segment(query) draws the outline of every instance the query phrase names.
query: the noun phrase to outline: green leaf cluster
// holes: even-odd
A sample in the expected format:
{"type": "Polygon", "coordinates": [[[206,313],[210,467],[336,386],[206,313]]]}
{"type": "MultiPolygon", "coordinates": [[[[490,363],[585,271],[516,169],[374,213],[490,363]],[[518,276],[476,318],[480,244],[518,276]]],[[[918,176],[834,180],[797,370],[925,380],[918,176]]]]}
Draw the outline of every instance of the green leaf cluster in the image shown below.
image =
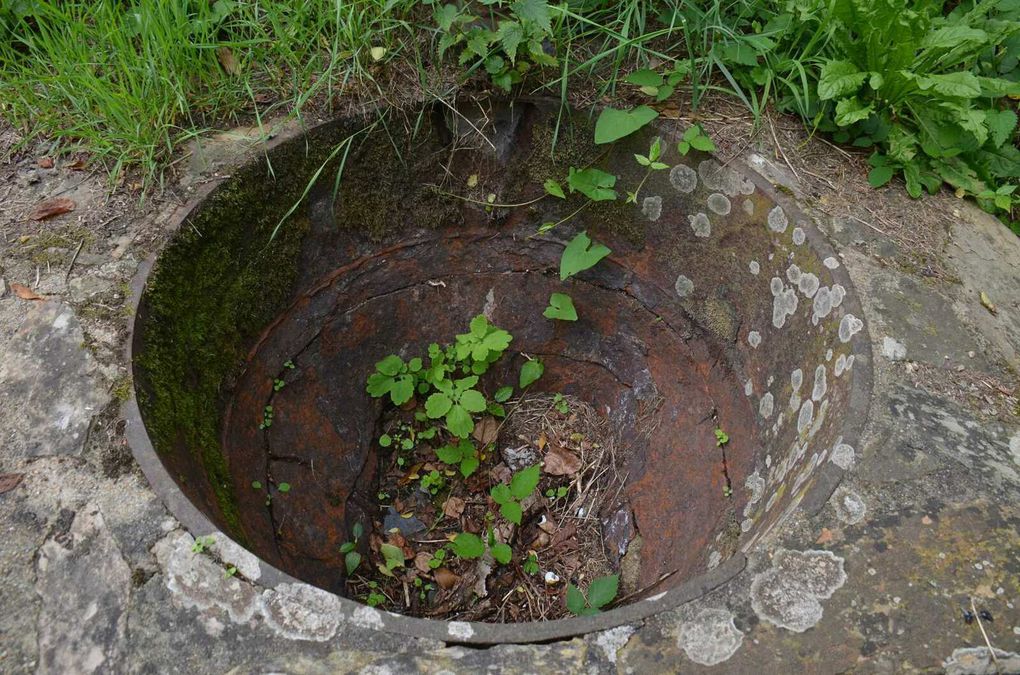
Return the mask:
{"type": "Polygon", "coordinates": [[[465,438],[460,440],[457,445],[447,444],[437,449],[436,454],[439,460],[447,464],[458,466],[461,474],[465,478],[471,476],[477,469],[479,465],[478,451],[470,440],[465,438]]]}
{"type": "Polygon", "coordinates": [[[662,102],[671,96],[677,86],[688,74],[690,70],[689,64],[685,62],[678,62],[672,71],[664,75],[650,69],[643,69],[632,72],[625,78],[625,82],[638,86],[642,93],[655,98],[656,102],[662,102]]]}
{"type": "Polygon", "coordinates": [[[455,352],[457,360],[470,366],[470,372],[476,375],[485,374],[490,364],[499,359],[512,341],[512,337],[509,332],[492,325],[484,315],[477,315],[470,323],[470,331],[456,336],[455,352]]]}
{"type": "Polygon", "coordinates": [[[509,484],[500,483],[490,489],[490,495],[495,503],[499,506],[500,514],[509,521],[519,525],[523,514],[520,502],[534,492],[540,479],[540,465],[536,464],[514,473],[509,484]]]}
{"type": "Polygon", "coordinates": [[[589,586],[586,599],[578,587],[568,583],[566,595],[566,605],[568,610],[575,615],[582,616],[597,614],[607,605],[615,599],[618,591],[618,575],[611,575],[594,579],[589,586]]]}
{"type": "Polygon", "coordinates": [[[398,355],[390,355],[376,363],[376,371],[370,375],[367,382],[366,390],[373,398],[379,398],[389,394],[394,405],[402,405],[411,399],[414,395],[417,375],[422,369],[422,359],[416,357],[405,363],[398,355]]]}

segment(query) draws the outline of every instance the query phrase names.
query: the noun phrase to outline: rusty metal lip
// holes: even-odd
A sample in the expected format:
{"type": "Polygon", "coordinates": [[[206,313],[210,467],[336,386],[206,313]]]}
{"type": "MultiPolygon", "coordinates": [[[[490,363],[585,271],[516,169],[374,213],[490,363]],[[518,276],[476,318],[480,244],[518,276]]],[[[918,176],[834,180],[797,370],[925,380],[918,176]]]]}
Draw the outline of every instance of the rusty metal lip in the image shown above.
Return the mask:
{"type": "MultiPolygon", "coordinates": [[[[343,617],[356,617],[355,612],[368,610],[378,615],[381,630],[411,637],[433,639],[450,644],[487,645],[509,643],[538,643],[570,638],[638,622],[704,596],[737,576],[747,566],[747,556],[740,550],[717,566],[668,590],[600,614],[547,621],[498,624],[424,619],[375,609],[336,594],[343,617]]],[[[132,453],[153,490],[171,513],[189,533],[196,537],[212,535],[229,539],[182,491],[164,465],[150,439],[132,386],[130,395],[121,406],[120,412],[126,422],[125,435],[132,453]]],[[[862,332],[867,339],[854,340],[851,348],[857,358],[847,417],[843,424],[844,439],[856,443],[863,437],[869,415],[873,385],[873,362],[869,327],[856,294],[856,287],[843,264],[831,273],[855,294],[848,293],[849,306],[864,323],[862,332]]],[[[131,281],[128,303],[131,312],[124,354],[133,371],[134,343],[138,311],[147,282],[163,249],[159,248],[141,263],[131,281]]],[[[201,185],[186,203],[178,207],[167,219],[168,243],[181,226],[231,176],[221,176],[201,185]]],[[[847,472],[830,462],[819,470],[816,485],[805,496],[801,507],[813,513],[822,508],[847,472]]],[[[334,124],[338,120],[329,120],[307,127],[293,128],[280,132],[249,155],[240,165],[251,165],[264,153],[316,130],[334,124]]],[[[728,163],[738,169],[775,203],[794,213],[804,215],[795,201],[780,193],[759,174],[739,159],[728,163]]],[[[253,585],[271,589],[283,584],[306,584],[253,554],[259,562],[260,575],[253,585]]],[[[809,221],[805,233],[812,249],[817,254],[835,255],[835,250],[813,222],[809,221]]]]}

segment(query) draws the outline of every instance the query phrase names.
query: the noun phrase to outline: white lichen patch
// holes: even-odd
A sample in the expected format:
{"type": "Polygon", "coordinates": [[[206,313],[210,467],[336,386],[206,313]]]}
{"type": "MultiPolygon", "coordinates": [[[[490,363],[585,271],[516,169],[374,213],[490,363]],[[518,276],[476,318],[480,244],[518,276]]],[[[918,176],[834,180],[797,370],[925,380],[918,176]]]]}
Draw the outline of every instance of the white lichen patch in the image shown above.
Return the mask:
{"type": "Polygon", "coordinates": [[[767,392],[761,399],[759,405],[759,414],[764,418],[769,418],[772,416],[774,409],[774,398],[771,392],[767,392]]]}
{"type": "Polygon", "coordinates": [[[707,562],[707,569],[713,569],[718,566],[721,562],[721,553],[712,549],[709,554],[707,562]]]}
{"type": "Polygon", "coordinates": [[[754,215],[755,208],[753,202],[746,198],[743,202],[743,209],[745,213],[749,216],[754,215]]]}
{"type": "Polygon", "coordinates": [[[235,623],[243,623],[252,618],[258,607],[258,596],[253,586],[235,576],[227,576],[223,567],[215,563],[210,556],[196,555],[192,550],[194,539],[187,534],[170,535],[154,547],[158,560],[164,569],[167,587],[177,602],[186,607],[202,610],[217,609],[225,612],[235,623]]]}
{"type": "Polygon", "coordinates": [[[222,533],[214,533],[213,537],[214,543],[209,547],[223,563],[235,567],[244,577],[253,582],[258,580],[262,576],[258,558],[253,554],[239,545],[222,533]]]}
{"type": "Polygon", "coordinates": [[[785,232],[789,224],[789,222],[784,210],[780,206],[776,206],[768,213],[767,221],[769,229],[777,233],[781,233],[785,232]]]}
{"type": "Polygon", "coordinates": [[[867,510],[866,505],[860,495],[854,491],[844,487],[840,487],[833,493],[832,502],[839,520],[844,523],[852,525],[861,522],[865,517],[867,510]]]}
{"type": "Polygon", "coordinates": [[[828,362],[832,360],[834,351],[830,348],[826,350],[825,359],[828,362]]]}
{"type": "Polygon", "coordinates": [[[654,221],[658,220],[660,218],[662,211],[662,196],[650,196],[644,198],[642,204],[642,212],[649,220],[654,221]]]}
{"type": "Polygon", "coordinates": [[[674,286],[677,294],[680,298],[684,298],[688,296],[693,292],[694,284],[692,280],[686,276],[682,274],[678,276],[674,286]]]}
{"type": "Polygon", "coordinates": [[[823,615],[823,610],[820,600],[828,598],[845,583],[844,560],[828,551],[811,550],[802,552],[781,549],[776,554],[771,568],[757,575],[752,582],[750,591],[752,608],[760,618],[779,627],[796,632],[803,632],[816,625],[823,615]]]}
{"type": "Polygon", "coordinates": [[[603,652],[610,663],[615,664],[617,661],[617,654],[627,643],[635,631],[634,627],[623,625],[598,633],[595,638],[594,642],[603,652]]]}
{"type": "Polygon", "coordinates": [[[746,477],[744,484],[751,494],[748,498],[748,506],[753,505],[759,502],[763,495],[766,485],[765,481],[759,474],[757,469],[754,472],[746,477]]]}
{"type": "Polygon", "coordinates": [[[740,173],[731,167],[724,166],[712,158],[699,163],[698,172],[702,181],[707,189],[724,193],[730,197],[735,197],[739,195],[751,195],[755,189],[754,184],[740,173]]]}
{"type": "Polygon", "coordinates": [[[864,325],[863,321],[852,314],[847,314],[841,319],[838,331],[838,335],[841,342],[846,343],[850,341],[853,337],[856,334],[862,329],[864,325]]]}
{"type": "Polygon", "coordinates": [[[707,205],[710,210],[719,215],[725,216],[731,212],[731,203],[729,198],[720,193],[711,193],[707,199],[707,205]]]}
{"type": "Polygon", "coordinates": [[[814,412],[814,403],[809,399],[802,404],[798,417],[797,425],[798,433],[803,433],[805,429],[809,429],[813,420],[814,412]]]}
{"type": "Polygon", "coordinates": [[[829,459],[833,463],[844,470],[849,470],[855,465],[855,451],[853,447],[842,442],[842,436],[837,441],[832,450],[829,459]]]}
{"type": "Polygon", "coordinates": [[[823,265],[827,268],[831,270],[837,269],[840,265],[838,259],[832,256],[828,256],[823,261],[823,265]]]}
{"type": "Polygon", "coordinates": [[[751,379],[747,379],[745,383],[744,388],[744,392],[746,396],[751,396],[753,393],[753,383],[751,379]]]}
{"type": "Polygon", "coordinates": [[[749,262],[749,270],[752,275],[757,276],[760,272],[760,264],[756,261],[753,260],[749,262]]]}
{"type": "Polygon", "coordinates": [[[792,233],[792,239],[794,244],[798,246],[802,245],[806,239],[806,235],[804,230],[800,227],[795,227],[792,233]]]}
{"type": "Polygon", "coordinates": [[[678,191],[685,194],[691,193],[697,188],[698,180],[697,172],[692,168],[683,164],[678,164],[671,169],[669,173],[669,180],[672,186],[678,191]]]}
{"type": "Polygon", "coordinates": [[[762,343],[762,338],[759,332],[751,330],[748,334],[747,339],[749,344],[752,348],[756,348],[762,343]]]}
{"type": "Polygon", "coordinates": [[[384,626],[382,615],[378,610],[367,606],[358,606],[352,614],[350,621],[355,625],[363,628],[381,630],[384,626]]]}
{"type": "Polygon", "coordinates": [[[820,401],[825,395],[827,391],[827,384],[826,369],[824,365],[820,365],[816,367],[815,373],[814,384],[811,397],[814,401],[820,401]]]}
{"type": "Polygon", "coordinates": [[[306,584],[285,583],[277,586],[275,590],[265,590],[261,597],[261,610],[268,626],[284,638],[313,641],[327,641],[335,635],[343,621],[342,609],[340,599],[335,595],[306,584]]]}
{"type": "Polygon", "coordinates": [[[839,354],[836,359],[834,366],[834,374],[836,377],[840,377],[846,369],[847,358],[845,354],[839,354]]]}
{"type": "Polygon", "coordinates": [[[700,212],[695,215],[687,216],[692,230],[697,237],[706,238],[711,235],[711,223],[707,215],[702,212],[700,212]]]}
{"type": "Polygon", "coordinates": [[[795,368],[791,373],[790,381],[793,392],[798,392],[803,384],[804,378],[803,371],[799,368],[795,368]]]}
{"type": "Polygon", "coordinates": [[[782,290],[778,293],[774,293],[773,310],[773,317],[772,322],[775,328],[782,328],[785,324],[787,318],[795,313],[798,305],[798,297],[795,291],[791,288],[786,288],[781,279],[773,277],[772,288],[775,289],[775,282],[778,280],[782,290]]]}
{"type": "Polygon", "coordinates": [[[791,284],[797,284],[801,278],[802,272],[798,265],[792,263],[787,269],[786,274],[787,278],[791,284]]]}
{"type": "Polygon", "coordinates": [[[703,609],[691,620],[683,623],[680,628],[677,644],[693,662],[705,666],[714,666],[727,660],[740,648],[744,635],[735,626],[733,613],[725,609],[703,609]]]}
{"type": "Polygon", "coordinates": [[[798,282],[798,288],[803,295],[809,299],[810,299],[815,295],[819,288],[820,284],[818,277],[812,273],[802,273],[798,282]]]}
{"type": "Polygon", "coordinates": [[[474,635],[474,631],[472,627],[468,622],[456,621],[450,621],[447,625],[448,634],[454,639],[463,640],[469,639],[474,635]]]}

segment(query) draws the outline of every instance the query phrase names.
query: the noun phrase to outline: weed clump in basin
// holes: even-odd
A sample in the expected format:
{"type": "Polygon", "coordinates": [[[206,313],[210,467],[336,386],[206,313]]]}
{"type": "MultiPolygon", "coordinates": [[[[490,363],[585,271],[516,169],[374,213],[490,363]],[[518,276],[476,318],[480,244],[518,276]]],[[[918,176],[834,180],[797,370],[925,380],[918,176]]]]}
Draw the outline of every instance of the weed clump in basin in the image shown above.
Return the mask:
{"type": "Polygon", "coordinates": [[[528,393],[545,369],[538,357],[524,362],[513,385],[492,381],[490,368],[506,351],[514,338],[479,314],[452,345],[431,344],[426,355],[405,361],[394,354],[379,361],[367,382],[367,393],[385,402],[379,427],[378,514],[370,523],[356,523],[343,547],[348,592],[367,603],[425,617],[497,622],[553,619],[572,613],[590,613],[609,604],[616,594],[617,570],[603,546],[600,510],[623,486],[617,471],[615,443],[605,418],[573,395],[528,393]],[[570,580],[592,588],[587,597],[570,580]]]}

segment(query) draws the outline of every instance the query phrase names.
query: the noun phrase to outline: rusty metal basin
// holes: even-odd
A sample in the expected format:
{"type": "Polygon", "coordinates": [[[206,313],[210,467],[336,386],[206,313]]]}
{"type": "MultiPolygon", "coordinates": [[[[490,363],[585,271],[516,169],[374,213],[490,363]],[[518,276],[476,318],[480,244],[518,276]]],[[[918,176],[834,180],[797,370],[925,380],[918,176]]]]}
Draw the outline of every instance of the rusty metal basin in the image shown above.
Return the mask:
{"type": "Polygon", "coordinates": [[[512,358],[504,357],[496,377],[512,380],[524,353],[543,357],[547,371],[536,388],[578,395],[608,415],[626,450],[624,495],[638,535],[637,593],[631,604],[595,617],[507,626],[422,620],[379,611],[379,626],[408,633],[466,642],[543,640],[612,626],[688,600],[725,581],[742,568],[745,553],[796,509],[821,506],[851,462],[870,386],[870,350],[851,283],[812,223],[750,171],[703,155],[679,156],[674,145],[683,129],[663,120],[608,148],[592,144],[592,119],[541,101],[463,102],[455,112],[439,107],[327,123],[298,138],[284,139],[186,209],[173,240],[139,279],[132,351],[137,399],[128,402],[129,439],[149,479],[175,512],[197,535],[218,529],[257,555],[265,565],[264,584],[296,579],[339,594],[343,589],[341,542],[374,507],[378,402],[364,393],[364,381],[381,355],[422,353],[429,343],[450,341],[479,312],[514,335],[512,358]],[[598,166],[617,175],[621,194],[641,182],[645,171],[632,160],[657,136],[666,141],[668,169],[651,174],[634,204],[541,198],[545,178],[564,179],[570,166],[598,166]],[[581,229],[612,248],[610,258],[566,284],[556,274],[563,246],[581,229]],[[576,322],[550,321],[540,315],[551,292],[570,292],[581,318],[576,322]],[[292,489],[271,499],[251,486],[285,483],[292,489]],[[715,443],[714,428],[725,428],[731,441],[722,449],[715,443]],[[535,234],[542,222],[564,222],[546,234],[535,234]],[[265,406],[272,406],[273,424],[262,429],[265,406]]]}

